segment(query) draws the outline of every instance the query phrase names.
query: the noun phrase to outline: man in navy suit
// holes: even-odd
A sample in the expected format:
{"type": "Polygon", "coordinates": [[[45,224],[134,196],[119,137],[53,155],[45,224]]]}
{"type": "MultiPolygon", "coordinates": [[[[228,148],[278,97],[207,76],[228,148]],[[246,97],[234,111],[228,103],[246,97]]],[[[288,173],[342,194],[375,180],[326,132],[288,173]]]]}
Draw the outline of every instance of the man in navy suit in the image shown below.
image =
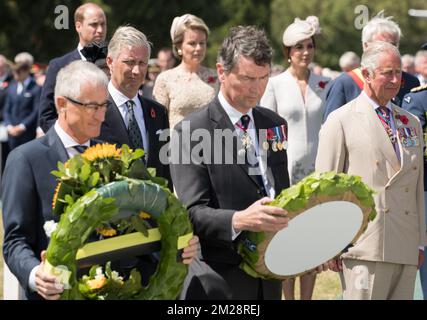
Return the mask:
{"type": "Polygon", "coordinates": [[[99,136],[101,123],[104,119],[108,101],[108,95],[107,88],[108,80],[105,74],[93,64],[81,61],[76,61],[60,71],[58,75],[58,83],[55,89],[55,102],[59,116],[53,127],[42,138],[31,141],[15,149],[9,154],[2,181],[2,196],[4,232],[4,239],[3,250],[5,261],[11,271],[18,279],[28,298],[39,298],[37,294],[46,299],[56,298],[60,290],[54,284],[55,279],[50,276],[42,274],[39,270],[39,266],[45,259],[40,260],[41,252],[46,249],[48,242],[43,227],[45,221],[54,219],[52,212],[52,199],[57,182],[50,172],[57,169],[58,161],[64,162],[70,157],[78,153],[74,146],[82,145],[89,146],[92,138],[99,136]],[[71,101],[77,101],[87,105],[83,106],[71,101]]]}
{"type": "Polygon", "coordinates": [[[73,61],[78,60],[87,60],[81,52],[84,47],[94,42],[99,43],[105,41],[107,29],[105,12],[99,6],[93,3],[85,3],[76,9],[74,16],[75,22],[75,28],[79,38],[79,43],[76,49],[60,57],[51,60],[49,64],[45,82],[42,92],[40,102],[40,128],[46,133],[55,122],[58,116],[56,110],[54,102],[54,90],[56,82],[56,77],[59,70],[73,61]]]}
{"type": "Polygon", "coordinates": [[[38,112],[41,87],[37,85],[34,79],[30,74],[31,69],[31,65],[26,62],[14,64],[13,69],[14,80],[9,84],[3,113],[4,123],[7,127],[8,133],[8,142],[11,151],[18,146],[35,138],[36,134],[38,112]]]}
{"type": "MultiPolygon", "coordinates": [[[[3,120],[3,111],[7,93],[7,89],[13,77],[9,69],[6,58],[0,54],[0,126],[2,126],[3,120]]],[[[3,171],[7,156],[9,152],[9,147],[7,141],[2,140],[0,143],[1,153],[0,151],[1,157],[0,162],[1,160],[0,177],[2,171],[3,171]]]]}
{"type": "Polygon", "coordinates": [[[112,105],[107,112],[105,121],[102,125],[100,138],[98,139],[119,145],[126,144],[133,148],[144,148],[146,155],[145,159],[147,167],[156,168],[156,175],[168,179],[168,187],[173,191],[168,162],[160,160],[160,151],[167,141],[161,141],[160,137],[163,131],[169,128],[168,115],[165,107],[154,101],[143,97],[138,94],[138,90],[143,83],[146,75],[151,49],[146,37],[143,33],[132,27],[119,27],[109,43],[107,61],[111,75],[111,80],[108,86],[109,98],[112,105]]]}
{"type": "MultiPolygon", "coordinates": [[[[337,78],[330,82],[326,91],[324,105],[325,111],[323,121],[326,121],[329,114],[359,96],[363,88],[364,81],[359,67],[351,71],[343,73],[337,78]]],[[[398,25],[389,17],[383,17],[381,12],[366,24],[362,31],[362,40],[363,50],[365,51],[371,42],[378,41],[383,41],[388,42],[398,47],[401,35],[401,31],[398,25]]],[[[418,79],[409,73],[402,72],[402,77],[401,86],[399,92],[392,100],[396,105],[401,106],[404,95],[408,93],[411,89],[420,85],[418,79]]]]}

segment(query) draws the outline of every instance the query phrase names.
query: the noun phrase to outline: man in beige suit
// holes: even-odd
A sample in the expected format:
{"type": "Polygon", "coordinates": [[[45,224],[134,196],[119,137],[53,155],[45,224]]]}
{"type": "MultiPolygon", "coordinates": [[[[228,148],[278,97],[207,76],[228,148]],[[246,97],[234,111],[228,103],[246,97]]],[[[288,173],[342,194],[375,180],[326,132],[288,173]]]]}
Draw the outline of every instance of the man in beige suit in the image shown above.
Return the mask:
{"type": "Polygon", "coordinates": [[[400,55],[397,48],[387,42],[374,42],[362,55],[362,72],[365,82],[363,91],[357,98],[331,113],[321,130],[316,165],[316,172],[330,171],[343,172],[361,177],[363,181],[376,191],[375,198],[377,214],[357,243],[341,256],[341,259],[329,262],[329,268],[343,271],[341,275],[344,299],[412,299],[414,288],[417,268],[424,256],[419,247],[427,244],[425,228],[423,178],[423,147],[422,130],[419,122],[414,116],[390,102],[399,90],[401,79],[401,64],[400,55]]]}

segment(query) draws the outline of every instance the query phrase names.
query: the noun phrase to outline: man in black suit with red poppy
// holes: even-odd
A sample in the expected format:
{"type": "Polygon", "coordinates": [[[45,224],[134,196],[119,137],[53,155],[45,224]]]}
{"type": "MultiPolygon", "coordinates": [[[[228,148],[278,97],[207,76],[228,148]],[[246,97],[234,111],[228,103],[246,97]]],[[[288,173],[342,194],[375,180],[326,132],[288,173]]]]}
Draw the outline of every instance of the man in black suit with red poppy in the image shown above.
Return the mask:
{"type": "Polygon", "coordinates": [[[267,299],[281,299],[281,282],[277,280],[264,280],[245,273],[239,266],[242,261],[237,249],[240,241],[244,239],[246,231],[258,232],[265,231],[276,232],[287,226],[288,219],[283,209],[266,205],[284,189],[289,187],[286,150],[276,148],[277,143],[281,146],[285,139],[277,134],[277,140],[261,142],[259,138],[267,131],[286,127],[286,121],[275,113],[257,105],[265,90],[271,70],[272,50],[264,32],[253,27],[239,27],[231,29],[230,34],[224,41],[220,50],[217,66],[218,78],[221,84],[219,94],[207,105],[191,114],[175,126],[171,146],[172,151],[171,172],[178,197],[187,206],[195,232],[200,238],[201,254],[190,267],[181,297],[185,299],[231,299],[242,300],[267,299]],[[218,143],[215,138],[219,134],[225,137],[218,143]],[[210,143],[206,143],[207,137],[214,138],[210,143]],[[261,150],[265,151],[266,159],[263,159],[261,150]],[[186,155],[191,155],[190,161],[185,160],[186,155]],[[244,157],[245,161],[239,161],[239,157],[244,157]],[[227,139],[227,131],[231,135],[227,139]]]}
{"type": "Polygon", "coordinates": [[[51,60],[48,67],[45,83],[43,87],[40,102],[39,122],[42,130],[46,133],[55,122],[58,117],[54,102],[54,92],[57,74],[61,68],[76,60],[87,60],[82,50],[86,46],[93,42],[98,43],[105,41],[107,29],[105,12],[97,4],[91,3],[85,3],[77,8],[74,15],[76,31],[79,37],[79,43],[76,49],[62,56],[51,60]]]}
{"type": "Polygon", "coordinates": [[[111,78],[108,88],[111,105],[106,114],[99,139],[119,146],[126,144],[133,148],[144,148],[146,167],[156,168],[156,176],[165,178],[168,182],[168,187],[173,191],[168,162],[160,160],[160,151],[167,141],[160,141],[160,137],[163,131],[169,128],[168,116],[166,108],[155,101],[145,98],[138,94],[138,90],[143,83],[146,75],[151,48],[144,34],[133,27],[121,27],[116,30],[109,44],[108,49],[107,63],[110,69],[111,78]]]}

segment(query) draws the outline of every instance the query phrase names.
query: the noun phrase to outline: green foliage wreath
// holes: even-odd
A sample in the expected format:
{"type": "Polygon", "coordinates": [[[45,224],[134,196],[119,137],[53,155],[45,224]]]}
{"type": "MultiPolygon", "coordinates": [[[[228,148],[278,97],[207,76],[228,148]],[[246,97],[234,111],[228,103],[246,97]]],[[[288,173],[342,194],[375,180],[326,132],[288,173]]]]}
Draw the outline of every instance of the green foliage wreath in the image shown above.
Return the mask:
{"type": "MultiPolygon", "coordinates": [[[[373,197],[374,191],[361,181],[360,177],[349,175],[342,173],[327,172],[323,173],[314,173],[306,177],[295,185],[282,191],[270,205],[279,207],[288,211],[288,216],[290,220],[302,212],[320,203],[329,201],[340,200],[350,201],[358,205],[364,213],[364,219],[360,231],[354,238],[350,244],[354,244],[360,236],[366,229],[369,221],[373,220],[376,215],[375,205],[373,197]]],[[[265,267],[264,258],[260,251],[266,248],[266,247],[275,234],[270,232],[246,232],[238,246],[238,251],[244,258],[240,266],[243,270],[252,276],[267,279],[285,279],[290,277],[276,275],[272,273],[265,267]]]]}
{"type": "Polygon", "coordinates": [[[60,181],[53,200],[54,213],[60,214],[60,220],[51,237],[47,252],[46,270],[58,276],[66,287],[60,299],[175,299],[180,292],[188,267],[177,260],[178,250],[178,242],[192,235],[192,226],[189,220],[187,211],[180,201],[166,187],[165,180],[154,176],[154,172],[146,169],[141,160],[143,150],[132,151],[125,144],[118,150],[114,145],[104,144],[90,148],[83,153],[72,158],[64,164],[59,163],[57,171],[52,172],[60,181]],[[147,222],[146,217],[151,217],[157,224],[161,235],[161,244],[160,261],[154,274],[145,288],[141,284],[141,275],[134,268],[127,280],[111,269],[110,263],[106,264],[104,273],[101,266],[94,265],[88,274],[77,280],[76,253],[83,247],[89,236],[96,231],[105,237],[117,235],[117,231],[125,234],[135,232],[140,232],[147,236],[151,225],[147,222]]]}

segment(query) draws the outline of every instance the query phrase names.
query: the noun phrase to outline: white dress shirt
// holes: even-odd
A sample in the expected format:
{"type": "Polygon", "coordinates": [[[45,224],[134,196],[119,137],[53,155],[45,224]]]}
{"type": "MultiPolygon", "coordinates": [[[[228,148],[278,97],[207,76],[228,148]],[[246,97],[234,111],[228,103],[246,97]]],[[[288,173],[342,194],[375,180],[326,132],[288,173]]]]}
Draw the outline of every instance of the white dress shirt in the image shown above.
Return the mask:
{"type": "Polygon", "coordinates": [[[149,143],[148,136],[145,124],[144,115],[142,108],[142,106],[137,94],[131,99],[130,99],[114,87],[111,80],[108,85],[108,90],[113,100],[118,108],[127,128],[129,120],[129,115],[126,103],[128,100],[132,100],[135,104],[134,109],[134,114],[141,133],[142,138],[143,146],[145,152],[146,160],[148,155],[149,149],[149,143]]]}
{"type": "Polygon", "coordinates": [[[80,56],[83,61],[87,61],[86,57],[81,53],[81,51],[84,47],[79,43],[77,49],[78,52],[80,56]]]}
{"type": "MultiPolygon", "coordinates": [[[[253,116],[252,109],[246,114],[251,118],[248,126],[247,131],[253,144],[255,149],[259,167],[264,186],[268,196],[273,199],[275,196],[275,191],[273,187],[269,182],[267,176],[265,164],[262,160],[260,156],[259,149],[259,145],[256,132],[257,133],[253,116]]],[[[218,94],[218,98],[221,105],[224,109],[229,118],[234,126],[239,137],[243,135],[243,131],[240,127],[240,122],[241,118],[244,114],[238,111],[230,105],[223,95],[221,91],[218,94]]],[[[235,240],[240,233],[235,231],[232,225],[232,240],[235,240]]]]}

